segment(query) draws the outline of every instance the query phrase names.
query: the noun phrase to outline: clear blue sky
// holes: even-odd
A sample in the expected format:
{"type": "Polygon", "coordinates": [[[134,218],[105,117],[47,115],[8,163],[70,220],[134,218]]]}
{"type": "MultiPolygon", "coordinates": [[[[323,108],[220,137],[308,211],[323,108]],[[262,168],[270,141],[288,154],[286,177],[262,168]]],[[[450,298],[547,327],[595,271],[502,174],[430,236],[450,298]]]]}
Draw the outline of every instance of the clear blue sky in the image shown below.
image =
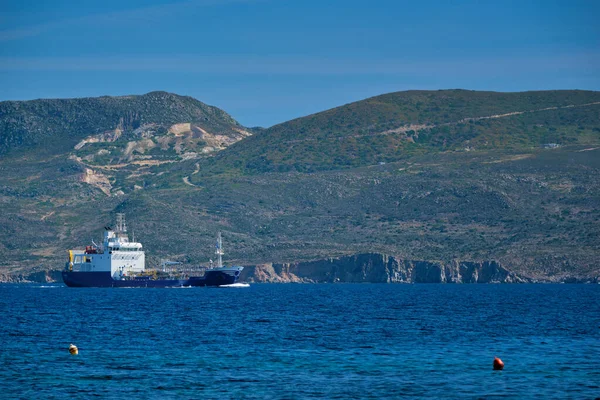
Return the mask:
{"type": "Polygon", "coordinates": [[[600,90],[600,1],[538,1],[322,0],[200,0],[178,1],[0,0],[0,100],[140,94],[155,90],[163,90],[191,96],[224,109],[246,126],[266,126],[378,94],[409,89],[462,88],[480,90],[515,91],[542,89],[579,89],[600,90]]]}

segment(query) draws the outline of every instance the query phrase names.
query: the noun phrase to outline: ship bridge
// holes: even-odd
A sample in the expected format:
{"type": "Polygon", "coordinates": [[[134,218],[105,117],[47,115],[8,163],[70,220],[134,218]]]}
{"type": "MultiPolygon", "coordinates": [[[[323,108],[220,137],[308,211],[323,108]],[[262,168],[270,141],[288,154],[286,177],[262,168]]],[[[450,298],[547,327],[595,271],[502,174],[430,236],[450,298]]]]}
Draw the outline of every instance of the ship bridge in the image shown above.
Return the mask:
{"type": "Polygon", "coordinates": [[[141,243],[133,241],[130,242],[127,234],[127,230],[123,214],[117,214],[117,223],[114,230],[109,227],[105,227],[103,246],[87,246],[85,251],[73,250],[70,253],[70,262],[72,265],[72,270],[87,272],[109,272],[114,279],[119,279],[124,276],[133,275],[144,272],[145,268],[145,255],[141,243]]]}

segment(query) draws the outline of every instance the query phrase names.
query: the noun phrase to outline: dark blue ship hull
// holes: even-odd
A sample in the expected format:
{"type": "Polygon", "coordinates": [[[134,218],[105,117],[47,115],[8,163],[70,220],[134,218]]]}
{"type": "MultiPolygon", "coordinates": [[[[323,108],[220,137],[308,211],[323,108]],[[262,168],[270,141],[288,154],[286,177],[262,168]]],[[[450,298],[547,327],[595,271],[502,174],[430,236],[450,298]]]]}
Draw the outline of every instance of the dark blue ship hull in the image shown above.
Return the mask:
{"type": "Polygon", "coordinates": [[[207,270],[204,276],[200,277],[192,277],[185,279],[154,279],[149,276],[137,277],[134,279],[129,279],[117,280],[113,279],[109,272],[87,272],[63,270],[62,275],[64,283],[69,287],[100,287],[135,288],[142,287],[154,288],[177,287],[214,286],[230,285],[236,282],[238,277],[238,273],[231,275],[221,271],[215,271],[207,270]]]}

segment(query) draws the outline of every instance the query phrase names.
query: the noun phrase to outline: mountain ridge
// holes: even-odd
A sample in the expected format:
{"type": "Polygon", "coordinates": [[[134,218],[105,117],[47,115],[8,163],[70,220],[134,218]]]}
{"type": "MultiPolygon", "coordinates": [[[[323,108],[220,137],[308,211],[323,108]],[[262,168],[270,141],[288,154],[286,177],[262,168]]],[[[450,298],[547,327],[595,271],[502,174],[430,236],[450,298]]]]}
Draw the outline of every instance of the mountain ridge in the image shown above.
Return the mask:
{"type": "MultiPolygon", "coordinates": [[[[587,117],[590,126],[597,127],[600,107],[600,92],[588,91],[540,91],[507,93],[458,90],[442,91],[411,91],[390,93],[355,102],[270,127],[256,137],[244,142],[244,148],[235,148],[216,157],[212,172],[260,173],[270,171],[284,172],[294,170],[302,172],[355,167],[399,160],[418,154],[477,147],[481,149],[534,146],[557,142],[564,145],[578,140],[570,131],[566,137],[547,126],[559,124],[571,105],[592,104],[595,110],[575,110],[580,114],[579,119],[587,117]],[[498,131],[499,124],[490,116],[502,115],[509,119],[515,131],[524,131],[526,133],[513,138],[508,132],[498,131]],[[545,115],[532,115],[531,110],[550,110],[555,107],[556,112],[545,115]],[[455,127],[459,123],[467,126],[455,127]]],[[[570,130],[579,127],[563,123],[561,127],[570,130]]],[[[584,132],[589,137],[594,132],[584,132]]]]}
{"type": "Polygon", "coordinates": [[[42,147],[50,145],[53,149],[57,147],[50,139],[57,141],[67,141],[70,146],[87,136],[115,130],[132,131],[145,124],[159,124],[159,128],[168,129],[168,126],[179,123],[197,123],[204,129],[230,133],[232,127],[245,129],[227,113],[213,106],[208,105],[188,96],[183,96],[161,91],[156,91],[141,95],[89,97],[69,99],[41,99],[25,101],[0,101],[0,131],[2,135],[0,145],[0,153],[10,151],[23,146],[33,146],[42,147]]]}

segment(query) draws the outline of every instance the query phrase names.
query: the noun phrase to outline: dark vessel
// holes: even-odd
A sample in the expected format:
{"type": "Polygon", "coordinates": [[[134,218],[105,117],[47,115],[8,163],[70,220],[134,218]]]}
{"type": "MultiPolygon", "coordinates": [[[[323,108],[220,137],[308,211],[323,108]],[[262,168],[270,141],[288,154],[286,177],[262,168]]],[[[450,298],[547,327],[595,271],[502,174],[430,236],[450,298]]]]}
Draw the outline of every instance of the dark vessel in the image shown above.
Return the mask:
{"type": "Polygon", "coordinates": [[[222,265],[222,242],[220,232],[218,237],[216,253],[218,257],[218,265],[197,269],[193,272],[176,270],[176,268],[167,268],[164,264],[160,270],[145,270],[145,255],[141,243],[129,240],[123,214],[117,214],[117,222],[115,231],[109,227],[105,228],[103,245],[98,246],[94,243],[83,250],[69,250],[69,259],[62,273],[64,283],[70,287],[122,287],[126,288],[143,287],[182,287],[205,286],[225,287],[235,285],[243,267],[237,266],[227,267],[222,265]]]}

